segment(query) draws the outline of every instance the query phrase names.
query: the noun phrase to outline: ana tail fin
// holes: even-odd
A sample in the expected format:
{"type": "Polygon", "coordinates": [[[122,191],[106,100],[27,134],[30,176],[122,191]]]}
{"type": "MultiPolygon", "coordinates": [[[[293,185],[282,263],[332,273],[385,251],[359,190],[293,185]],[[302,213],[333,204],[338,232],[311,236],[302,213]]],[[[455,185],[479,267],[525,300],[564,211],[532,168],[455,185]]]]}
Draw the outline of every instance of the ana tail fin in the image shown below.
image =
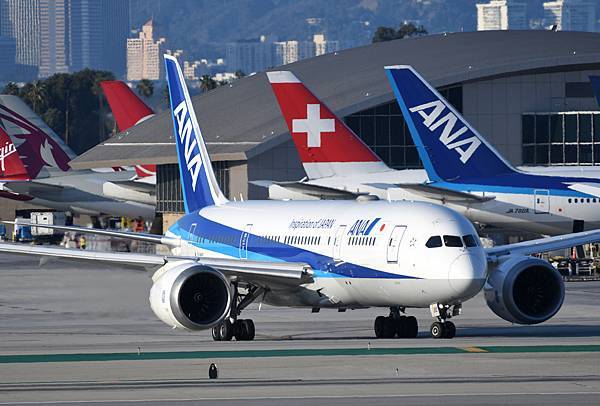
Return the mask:
{"type": "Polygon", "coordinates": [[[176,141],[185,209],[187,214],[207,206],[225,204],[227,200],[220,189],[213,171],[209,156],[202,136],[181,69],[175,57],[165,54],[164,56],[174,130],[176,141]]]}
{"type": "Polygon", "coordinates": [[[336,175],[342,176],[357,173],[364,173],[384,171],[389,169],[373,151],[350,129],[291,72],[287,71],[267,72],[269,80],[305,170],[309,178],[313,179],[336,175]]]}
{"type": "Polygon", "coordinates": [[[516,171],[449,103],[410,66],[388,66],[386,72],[412,137],[431,181],[461,181],[465,179],[484,178],[516,171]]]}

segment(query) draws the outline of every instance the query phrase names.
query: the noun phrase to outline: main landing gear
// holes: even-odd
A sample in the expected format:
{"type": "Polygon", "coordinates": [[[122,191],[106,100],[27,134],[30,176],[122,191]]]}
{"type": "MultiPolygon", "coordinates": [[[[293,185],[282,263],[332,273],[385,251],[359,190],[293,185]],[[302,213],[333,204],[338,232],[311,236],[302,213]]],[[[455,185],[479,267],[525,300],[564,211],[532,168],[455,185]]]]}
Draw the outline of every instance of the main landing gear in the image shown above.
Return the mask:
{"type": "Polygon", "coordinates": [[[401,338],[415,338],[418,333],[418,326],[417,319],[413,316],[406,316],[399,314],[405,310],[395,306],[390,308],[390,315],[386,317],[382,316],[378,316],[375,320],[374,327],[375,334],[377,338],[392,338],[396,337],[401,338]]]}
{"type": "Polygon", "coordinates": [[[454,338],[456,334],[456,328],[453,322],[447,320],[450,318],[459,315],[461,311],[462,305],[458,304],[453,306],[450,312],[451,306],[436,303],[429,306],[433,317],[437,317],[438,321],[432,323],[430,329],[431,337],[439,339],[444,338],[449,339],[454,338]]]}
{"type": "Polygon", "coordinates": [[[233,337],[238,341],[252,341],[255,337],[255,326],[253,320],[249,319],[237,319],[241,312],[246,307],[262,294],[264,294],[264,289],[256,286],[250,285],[246,288],[246,294],[240,294],[237,282],[233,282],[234,294],[230,315],[222,322],[212,328],[212,336],[214,341],[231,341],[233,337]]]}

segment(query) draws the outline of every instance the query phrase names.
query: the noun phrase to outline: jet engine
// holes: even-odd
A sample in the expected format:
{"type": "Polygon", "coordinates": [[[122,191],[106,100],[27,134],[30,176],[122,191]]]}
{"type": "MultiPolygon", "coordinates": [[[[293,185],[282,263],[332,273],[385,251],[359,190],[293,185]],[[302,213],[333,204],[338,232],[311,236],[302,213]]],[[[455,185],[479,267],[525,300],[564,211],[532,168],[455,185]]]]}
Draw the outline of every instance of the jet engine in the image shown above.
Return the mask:
{"type": "Polygon", "coordinates": [[[491,310],[498,316],[507,321],[520,324],[536,324],[546,321],[555,315],[561,307],[564,299],[565,289],[562,277],[555,268],[546,261],[534,257],[522,256],[510,256],[490,272],[484,291],[486,301],[491,310]]]}
{"type": "Polygon", "coordinates": [[[222,273],[210,267],[186,261],[166,265],[155,273],[153,277],[154,283],[151,289],[149,298],[152,310],[160,320],[171,326],[191,330],[202,330],[210,328],[220,323],[229,313],[231,307],[232,295],[230,284],[222,273]]]}

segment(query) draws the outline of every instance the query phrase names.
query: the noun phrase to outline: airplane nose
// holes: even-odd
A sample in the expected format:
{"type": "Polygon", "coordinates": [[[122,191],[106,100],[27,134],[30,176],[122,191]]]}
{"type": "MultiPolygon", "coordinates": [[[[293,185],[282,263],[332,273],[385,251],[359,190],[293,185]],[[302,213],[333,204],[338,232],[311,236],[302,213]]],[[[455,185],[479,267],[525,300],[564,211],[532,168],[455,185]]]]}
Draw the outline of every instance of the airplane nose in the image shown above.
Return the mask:
{"type": "Polygon", "coordinates": [[[459,295],[461,299],[467,299],[477,294],[482,289],[485,282],[485,276],[486,264],[478,256],[471,254],[461,254],[452,262],[449,269],[448,278],[450,287],[459,295]]]}

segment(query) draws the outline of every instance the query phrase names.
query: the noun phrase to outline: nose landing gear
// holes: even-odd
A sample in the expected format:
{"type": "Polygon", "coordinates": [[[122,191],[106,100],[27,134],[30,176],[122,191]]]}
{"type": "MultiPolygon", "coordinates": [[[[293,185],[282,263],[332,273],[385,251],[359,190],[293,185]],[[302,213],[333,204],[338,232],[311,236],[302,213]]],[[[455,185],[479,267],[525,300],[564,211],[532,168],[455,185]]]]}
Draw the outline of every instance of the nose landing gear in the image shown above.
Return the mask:
{"type": "Polygon", "coordinates": [[[374,328],[375,334],[377,338],[392,338],[396,337],[401,338],[415,338],[418,333],[418,326],[417,319],[413,316],[407,316],[399,314],[404,311],[404,308],[396,307],[391,307],[389,316],[385,317],[383,316],[379,316],[375,319],[374,328]]]}
{"type": "Polygon", "coordinates": [[[447,320],[450,318],[459,315],[461,311],[462,305],[458,304],[453,306],[450,312],[451,306],[435,303],[429,306],[433,317],[437,317],[438,321],[431,324],[430,331],[432,338],[445,338],[450,339],[455,337],[456,333],[456,327],[453,322],[447,320]]]}

